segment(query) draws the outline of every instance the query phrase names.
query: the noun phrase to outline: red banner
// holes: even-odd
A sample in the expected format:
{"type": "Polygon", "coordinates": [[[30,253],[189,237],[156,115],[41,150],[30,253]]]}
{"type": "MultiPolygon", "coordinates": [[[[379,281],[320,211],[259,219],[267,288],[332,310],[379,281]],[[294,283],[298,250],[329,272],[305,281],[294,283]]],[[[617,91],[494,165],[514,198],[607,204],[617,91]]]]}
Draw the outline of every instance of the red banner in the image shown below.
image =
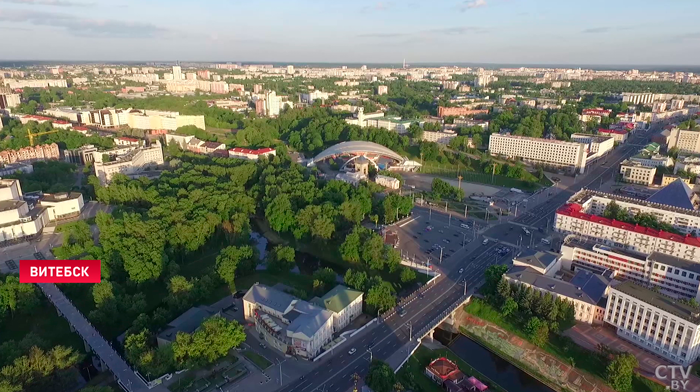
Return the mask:
{"type": "Polygon", "coordinates": [[[101,260],[20,260],[19,272],[20,278],[20,283],[99,283],[101,278],[101,260]]]}

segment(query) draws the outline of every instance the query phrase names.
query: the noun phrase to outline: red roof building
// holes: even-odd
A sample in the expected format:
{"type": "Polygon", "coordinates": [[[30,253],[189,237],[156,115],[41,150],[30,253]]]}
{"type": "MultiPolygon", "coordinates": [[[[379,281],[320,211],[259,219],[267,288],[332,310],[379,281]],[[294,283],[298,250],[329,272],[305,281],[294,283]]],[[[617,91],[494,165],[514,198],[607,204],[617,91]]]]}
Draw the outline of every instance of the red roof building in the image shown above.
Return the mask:
{"type": "Polygon", "coordinates": [[[230,159],[231,158],[245,159],[252,160],[257,160],[261,156],[276,156],[276,150],[272,148],[263,148],[254,150],[250,149],[240,148],[233,148],[228,150],[230,159]]]}
{"type": "Polygon", "coordinates": [[[461,372],[456,364],[445,357],[441,357],[433,361],[426,367],[425,372],[426,376],[441,386],[445,390],[449,392],[469,392],[474,391],[483,392],[489,388],[477,379],[473,377],[468,378],[461,372]]]}

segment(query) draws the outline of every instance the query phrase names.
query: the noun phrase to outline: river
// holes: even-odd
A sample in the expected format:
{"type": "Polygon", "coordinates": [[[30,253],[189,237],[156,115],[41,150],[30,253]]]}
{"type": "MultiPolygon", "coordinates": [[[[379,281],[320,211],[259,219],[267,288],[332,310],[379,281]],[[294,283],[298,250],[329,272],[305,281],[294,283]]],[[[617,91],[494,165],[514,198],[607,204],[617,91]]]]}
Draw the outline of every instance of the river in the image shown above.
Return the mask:
{"type": "Polygon", "coordinates": [[[511,392],[554,392],[554,391],[518,368],[465,336],[460,334],[451,334],[442,330],[438,329],[435,334],[435,339],[446,345],[458,356],[487,377],[496,382],[503,388],[511,392]]]}

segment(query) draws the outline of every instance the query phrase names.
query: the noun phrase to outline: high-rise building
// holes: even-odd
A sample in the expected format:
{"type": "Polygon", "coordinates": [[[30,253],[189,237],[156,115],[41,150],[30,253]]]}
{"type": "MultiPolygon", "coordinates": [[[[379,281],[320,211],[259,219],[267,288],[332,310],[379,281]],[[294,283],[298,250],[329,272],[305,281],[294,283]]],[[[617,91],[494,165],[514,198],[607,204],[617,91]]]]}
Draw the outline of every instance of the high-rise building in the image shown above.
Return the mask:
{"type": "Polygon", "coordinates": [[[567,171],[572,174],[578,172],[583,174],[585,170],[587,154],[587,150],[586,145],[582,143],[568,142],[557,140],[510,135],[494,133],[490,135],[489,148],[489,152],[493,155],[499,155],[511,158],[518,157],[526,161],[540,164],[557,169],[562,169],[567,171]]]}
{"type": "Polygon", "coordinates": [[[275,91],[268,91],[265,95],[265,103],[267,111],[267,115],[271,117],[275,117],[279,115],[280,111],[280,98],[276,95],[275,91]]]}
{"type": "Polygon", "coordinates": [[[292,65],[288,65],[287,68],[287,74],[294,74],[295,70],[294,71],[294,66],[292,65]]]}
{"type": "Polygon", "coordinates": [[[172,67],[173,72],[173,79],[177,81],[182,80],[182,71],[180,66],[178,65],[172,67]]]}

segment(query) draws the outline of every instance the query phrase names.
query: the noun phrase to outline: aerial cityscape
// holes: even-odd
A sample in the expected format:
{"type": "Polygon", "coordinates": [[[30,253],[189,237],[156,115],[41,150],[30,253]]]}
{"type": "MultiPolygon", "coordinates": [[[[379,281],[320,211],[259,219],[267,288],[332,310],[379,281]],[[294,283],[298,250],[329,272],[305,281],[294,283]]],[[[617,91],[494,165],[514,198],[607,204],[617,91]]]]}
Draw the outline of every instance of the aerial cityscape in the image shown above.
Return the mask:
{"type": "Polygon", "coordinates": [[[257,4],[132,2],[110,4],[57,0],[0,0],[0,167],[0,392],[435,392],[439,391],[622,392],[700,391],[700,62],[698,29],[679,17],[698,14],[700,4],[638,2],[636,6],[594,1],[586,5],[501,0],[330,3],[272,2],[265,8],[257,4]],[[29,279],[29,265],[53,269],[57,266],[100,266],[88,283],[29,279]],[[617,21],[601,23],[601,10],[617,21]]]}

